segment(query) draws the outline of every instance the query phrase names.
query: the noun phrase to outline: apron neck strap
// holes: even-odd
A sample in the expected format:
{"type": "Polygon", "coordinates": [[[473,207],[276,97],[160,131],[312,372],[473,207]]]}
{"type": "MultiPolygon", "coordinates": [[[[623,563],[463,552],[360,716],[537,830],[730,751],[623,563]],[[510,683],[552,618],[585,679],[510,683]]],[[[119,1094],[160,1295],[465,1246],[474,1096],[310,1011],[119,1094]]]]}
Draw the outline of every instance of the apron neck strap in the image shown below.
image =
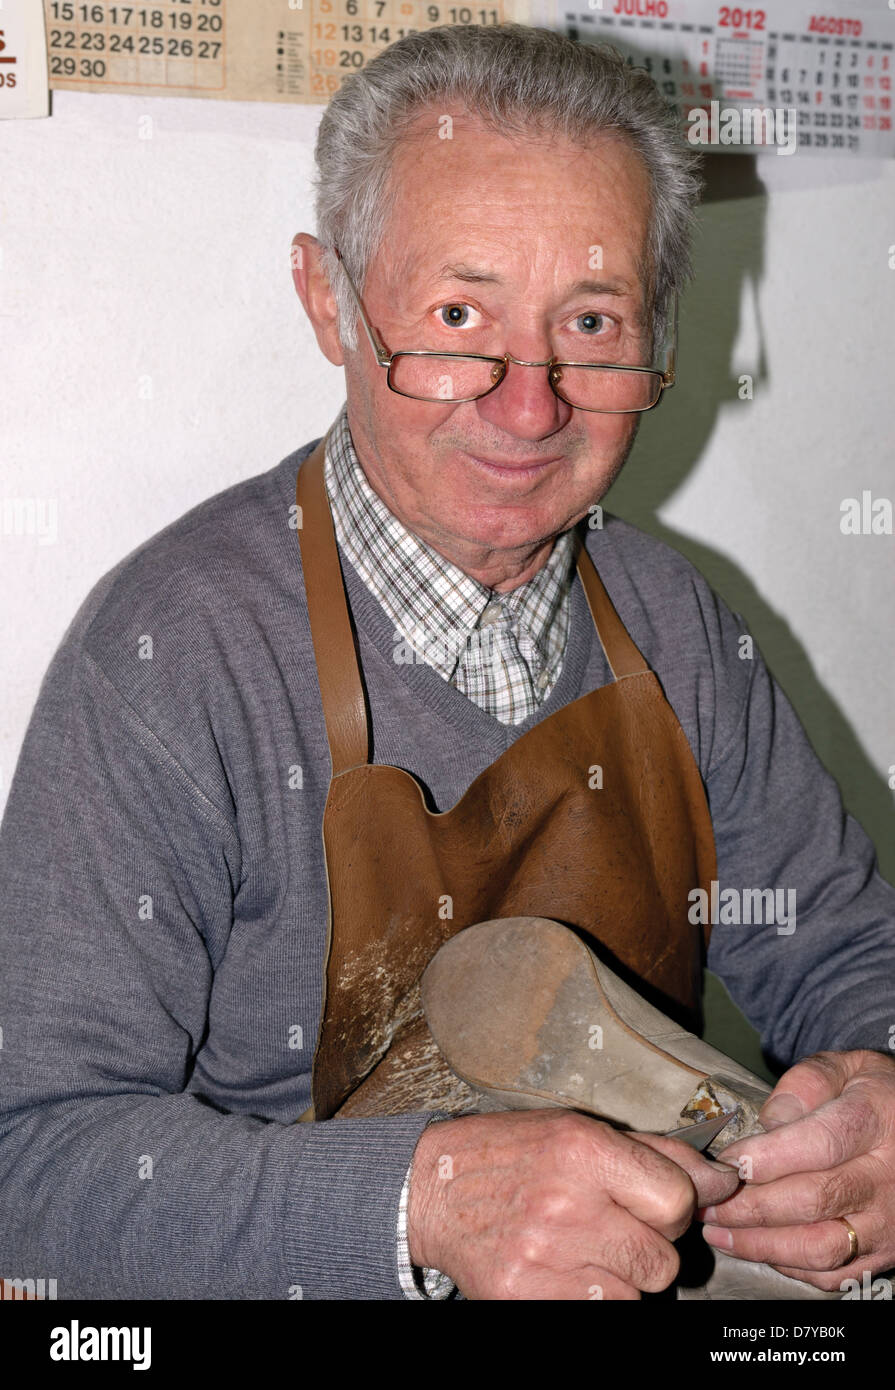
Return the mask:
{"type": "MultiPolygon", "coordinates": [[[[298,533],[311,634],[332,761],[332,776],[369,762],[369,729],[366,701],[342,576],[331,510],[324,477],[326,435],[300,464],[297,477],[298,533]]],[[[579,530],[576,566],[596,630],[615,681],[650,670],[618,615],[602,583],[579,530]]]]}
{"type": "Polygon", "coordinates": [[[365,698],[342,576],[324,473],[326,435],[302,462],[297,475],[298,532],[309,621],[332,762],[332,776],[369,761],[369,733],[365,698]]]}
{"type": "Polygon", "coordinates": [[[582,533],[578,530],[579,546],[577,560],[577,569],[600,642],[615,680],[648,672],[650,668],[629,634],[618,614],[602,582],[586,547],[582,533]]]}

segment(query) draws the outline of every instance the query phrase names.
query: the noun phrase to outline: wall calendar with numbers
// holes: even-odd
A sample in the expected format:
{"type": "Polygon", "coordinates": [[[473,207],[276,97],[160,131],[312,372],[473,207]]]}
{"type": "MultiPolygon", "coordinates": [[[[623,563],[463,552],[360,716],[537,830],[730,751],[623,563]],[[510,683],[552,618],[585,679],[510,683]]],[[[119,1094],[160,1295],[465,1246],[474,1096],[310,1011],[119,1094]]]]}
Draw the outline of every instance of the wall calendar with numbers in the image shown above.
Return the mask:
{"type": "Polygon", "coordinates": [[[704,144],[733,154],[771,143],[766,125],[745,119],[748,111],[778,112],[777,152],[893,155],[892,82],[895,60],[895,10],[882,0],[838,0],[829,6],[807,0],[766,0],[762,6],[727,5],[701,0],[494,0],[481,4],[461,4],[454,0],[144,0],[35,0],[44,7],[49,84],[56,89],[325,104],[342,80],[403,34],[444,24],[493,24],[511,20],[558,29],[580,42],[610,42],[633,63],[647,68],[691,135],[696,112],[704,111],[704,144]],[[793,148],[780,149],[784,112],[793,148]]]}
{"type": "Polygon", "coordinates": [[[556,28],[582,42],[611,42],[635,63],[648,69],[669,101],[677,107],[685,130],[695,127],[690,113],[702,108],[711,146],[722,152],[753,152],[770,140],[742,138],[755,131],[763,138],[771,122],[743,121],[743,113],[761,109],[781,113],[778,124],[793,132],[792,149],[785,152],[890,156],[895,153],[892,100],[895,69],[895,10],[883,0],[839,0],[831,6],[802,0],[768,0],[761,6],[708,3],[704,0],[591,0],[531,0],[529,22],[556,28]]]}
{"type": "Polygon", "coordinates": [[[44,0],[50,85],[62,89],[325,104],[344,77],[407,32],[456,23],[492,24],[512,19],[515,0],[497,0],[467,5],[455,0],[149,0],[118,4],[118,0],[44,0]]]}

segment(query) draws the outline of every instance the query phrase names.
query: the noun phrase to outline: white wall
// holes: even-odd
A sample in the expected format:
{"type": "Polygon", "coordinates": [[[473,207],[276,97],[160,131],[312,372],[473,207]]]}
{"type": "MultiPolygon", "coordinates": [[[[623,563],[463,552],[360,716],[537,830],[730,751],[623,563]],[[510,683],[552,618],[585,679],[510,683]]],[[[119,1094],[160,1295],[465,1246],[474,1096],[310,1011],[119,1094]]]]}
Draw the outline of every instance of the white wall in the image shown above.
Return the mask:
{"type": "MultiPolygon", "coordinates": [[[[328,426],[342,398],[342,374],[321,358],[291,286],[288,257],[293,232],[311,229],[309,175],[318,108],[55,93],[51,120],[7,123],[0,130],[2,169],[0,304],[2,420],[0,504],[23,497],[56,503],[56,543],[0,532],[0,801],[2,805],[42,674],[87,589],[118,559],[198,501],[269,466],[328,426]]],[[[635,450],[607,505],[679,545],[747,618],[853,808],[876,839],[889,875],[895,875],[895,797],[887,786],[887,768],[895,762],[894,537],[840,534],[839,502],[865,488],[894,500],[892,371],[895,219],[895,171],[890,163],[779,157],[773,155],[713,157],[697,262],[698,282],[683,306],[679,385],[644,424],[635,450]],[[755,400],[737,399],[739,372],[755,376],[755,400]]]]}

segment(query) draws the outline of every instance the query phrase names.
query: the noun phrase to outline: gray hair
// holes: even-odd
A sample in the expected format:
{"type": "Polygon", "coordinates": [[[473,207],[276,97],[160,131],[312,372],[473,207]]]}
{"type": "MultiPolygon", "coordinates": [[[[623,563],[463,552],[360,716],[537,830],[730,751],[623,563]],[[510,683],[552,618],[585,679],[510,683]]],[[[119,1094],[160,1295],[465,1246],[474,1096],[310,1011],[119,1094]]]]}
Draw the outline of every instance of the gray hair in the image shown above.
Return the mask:
{"type": "Polygon", "coordinates": [[[395,147],[424,110],[459,102],[490,128],[526,139],[548,131],[583,146],[599,132],[612,131],[625,135],[644,162],[651,186],[650,224],[646,252],[647,311],[652,316],[653,350],[663,339],[670,293],[681,289],[691,275],[690,244],[700,184],[696,171],[698,157],[681,135],[676,116],[646,71],[629,65],[618,51],[605,44],[578,43],[553,30],[511,23],[492,26],[445,26],[409,34],[389,46],[360,71],[347,77],[324,111],[315,148],[317,235],[324,248],[324,265],[336,300],[341,341],[346,349],[356,349],[356,307],[331,247],[337,244],[349,273],[361,292],[369,265],[380,245],[397,193],[389,178],[395,147]]]}

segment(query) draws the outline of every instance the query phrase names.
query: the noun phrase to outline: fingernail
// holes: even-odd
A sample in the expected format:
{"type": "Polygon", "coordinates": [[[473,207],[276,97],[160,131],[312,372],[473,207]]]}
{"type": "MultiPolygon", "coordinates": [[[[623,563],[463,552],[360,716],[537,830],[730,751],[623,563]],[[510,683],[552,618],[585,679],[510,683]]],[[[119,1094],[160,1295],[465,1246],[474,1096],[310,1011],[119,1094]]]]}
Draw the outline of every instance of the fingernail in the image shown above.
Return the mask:
{"type": "Polygon", "coordinates": [[[780,1095],[772,1097],[766,1104],[759,1114],[759,1120],[766,1129],[793,1122],[805,1113],[803,1104],[798,1098],[790,1093],[781,1093],[780,1095]]]}
{"type": "Polygon", "coordinates": [[[717,1216],[717,1207],[713,1205],[704,1209],[703,1217],[702,1218],[704,1223],[715,1223],[717,1216]]]}
{"type": "Polygon", "coordinates": [[[703,1236],[707,1243],[713,1246],[717,1247],[730,1249],[733,1244],[733,1234],[731,1230],[717,1226],[703,1226],[703,1236]]]}

